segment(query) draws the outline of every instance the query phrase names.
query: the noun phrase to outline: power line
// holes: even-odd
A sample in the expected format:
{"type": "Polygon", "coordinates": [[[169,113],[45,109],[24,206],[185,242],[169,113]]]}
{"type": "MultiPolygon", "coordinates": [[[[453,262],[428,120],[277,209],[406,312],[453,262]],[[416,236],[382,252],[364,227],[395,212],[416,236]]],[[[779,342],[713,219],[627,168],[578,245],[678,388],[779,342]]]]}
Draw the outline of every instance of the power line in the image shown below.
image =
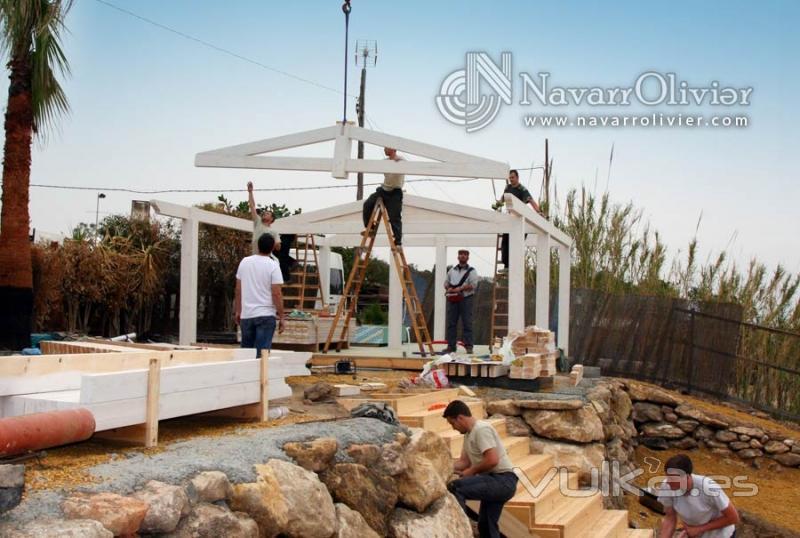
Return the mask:
{"type": "MultiPolygon", "coordinates": [[[[32,183],[31,182],[30,187],[46,188],[68,190],[93,191],[123,192],[135,194],[155,194],[178,193],[210,193],[233,192],[247,192],[247,189],[216,188],[217,189],[173,189],[151,190],[141,190],[119,187],[85,186],[78,186],[32,183]]],[[[342,184],[338,185],[325,185],[301,187],[294,186],[288,187],[262,188],[254,188],[253,190],[257,192],[272,192],[302,190],[311,190],[355,188],[357,184],[342,184]]],[[[424,178],[408,180],[405,183],[428,182],[453,182],[458,183],[475,181],[479,179],[475,178],[453,179],[424,178]]],[[[382,182],[364,184],[367,186],[375,186],[382,185],[382,182]]]]}
{"type": "MultiPolygon", "coordinates": [[[[268,65],[225,48],[219,46],[171,27],[148,18],[118,6],[106,0],[95,0],[99,3],[146,23],[174,34],[186,39],[197,43],[206,47],[281,75],[339,94],[344,93],[340,90],[268,65]]],[[[349,94],[344,94],[355,99],[356,96],[349,94]]]]}

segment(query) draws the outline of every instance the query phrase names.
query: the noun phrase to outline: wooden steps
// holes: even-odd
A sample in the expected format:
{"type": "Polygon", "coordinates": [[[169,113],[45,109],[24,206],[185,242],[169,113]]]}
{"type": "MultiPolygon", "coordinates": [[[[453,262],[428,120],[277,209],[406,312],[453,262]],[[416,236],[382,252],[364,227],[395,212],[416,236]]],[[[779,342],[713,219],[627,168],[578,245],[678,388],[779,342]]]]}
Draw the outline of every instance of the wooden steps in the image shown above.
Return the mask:
{"type": "Polygon", "coordinates": [[[560,530],[562,538],[585,538],[586,534],[582,534],[586,529],[587,524],[597,519],[603,510],[602,495],[596,491],[586,497],[565,497],[566,501],[561,503],[549,514],[543,517],[536,516],[536,523],[530,528],[535,532],[539,529],[555,528],[560,530]]]}
{"type": "MultiPolygon", "coordinates": [[[[443,409],[436,409],[431,411],[418,411],[411,413],[398,416],[398,420],[409,427],[417,427],[437,433],[450,431],[454,431],[446,419],[442,418],[443,409]]],[[[462,401],[466,403],[475,417],[483,417],[485,414],[485,409],[482,400],[471,400],[466,398],[462,401]]]]}
{"type": "MultiPolygon", "coordinates": [[[[559,476],[555,476],[544,485],[537,481],[532,484],[535,489],[529,491],[523,486],[511,500],[507,502],[504,509],[509,511],[529,528],[533,528],[537,521],[543,520],[552,514],[563,505],[569,503],[571,499],[561,493],[559,476]]],[[[571,472],[568,476],[567,486],[571,489],[578,489],[578,475],[571,472]]]]}
{"type": "Polygon", "coordinates": [[[656,533],[651,529],[627,529],[626,534],[622,535],[626,538],[654,538],[656,533]]]}
{"type": "Polygon", "coordinates": [[[606,538],[626,538],[628,529],[628,512],[625,510],[602,510],[596,518],[587,519],[584,527],[579,531],[581,536],[594,536],[606,538]]]}
{"type": "Polygon", "coordinates": [[[524,475],[531,484],[535,486],[553,465],[553,459],[551,455],[543,454],[530,454],[520,457],[514,458],[512,462],[514,464],[517,475],[520,479],[518,485],[518,490],[525,488],[526,482],[522,477],[524,475]]]}

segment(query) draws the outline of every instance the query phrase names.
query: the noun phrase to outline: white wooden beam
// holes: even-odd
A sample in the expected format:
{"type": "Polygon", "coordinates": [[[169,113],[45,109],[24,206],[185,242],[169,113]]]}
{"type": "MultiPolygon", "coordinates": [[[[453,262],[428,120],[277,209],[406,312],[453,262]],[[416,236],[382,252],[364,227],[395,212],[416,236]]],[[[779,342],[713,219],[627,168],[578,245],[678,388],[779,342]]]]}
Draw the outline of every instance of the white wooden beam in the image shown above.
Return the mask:
{"type": "Polygon", "coordinates": [[[402,337],[403,317],[402,312],[403,298],[399,274],[394,263],[390,260],[389,264],[390,268],[389,273],[389,295],[388,344],[389,348],[398,349],[402,347],[402,337]]]}
{"type": "MultiPolygon", "coordinates": [[[[464,234],[468,235],[483,234],[496,235],[500,233],[505,233],[513,227],[513,223],[485,223],[474,221],[459,222],[451,220],[414,220],[404,219],[403,226],[404,245],[405,243],[405,236],[415,234],[430,235],[431,231],[435,230],[443,234],[464,234]]],[[[359,234],[364,228],[359,215],[351,220],[340,220],[316,223],[312,225],[294,222],[281,222],[285,219],[278,219],[272,229],[281,234],[303,234],[307,233],[322,234],[345,234],[354,235],[359,234]]],[[[379,238],[385,234],[378,234],[379,238]]],[[[463,237],[460,243],[464,244],[463,237]]]]}
{"type": "Polygon", "coordinates": [[[570,300],[571,285],[570,281],[571,263],[570,248],[559,245],[558,249],[559,267],[558,296],[558,311],[557,344],[563,351],[568,357],[569,351],[570,300]]]}
{"type": "Polygon", "coordinates": [[[552,239],[561,244],[568,247],[572,246],[572,239],[552,223],[537,213],[527,204],[510,194],[504,194],[505,205],[509,213],[519,215],[529,223],[536,229],[550,235],[552,239]]]}
{"type": "Polygon", "coordinates": [[[446,304],[444,290],[444,285],[447,273],[447,246],[443,237],[436,237],[435,269],[433,286],[434,300],[434,314],[433,337],[436,341],[445,339],[446,319],[446,304]]]}
{"type": "Polygon", "coordinates": [[[525,286],[524,282],[525,256],[526,251],[524,243],[524,223],[523,219],[517,219],[516,228],[509,233],[509,255],[508,280],[508,331],[524,329],[525,324],[525,286]]]}
{"type": "Polygon", "coordinates": [[[221,155],[246,155],[250,156],[277,151],[334,140],[339,132],[339,126],[330,126],[323,128],[286,135],[222,148],[198,153],[197,157],[207,157],[221,155]]]}
{"type": "Polygon", "coordinates": [[[199,222],[196,218],[182,219],[180,278],[180,294],[179,333],[179,345],[189,345],[197,340],[198,282],[199,236],[199,222]]]}
{"type": "Polygon", "coordinates": [[[536,293],[535,322],[537,326],[545,330],[549,330],[549,314],[550,272],[551,256],[549,235],[543,233],[538,236],[536,254],[536,293]]]}
{"type": "Polygon", "coordinates": [[[331,173],[334,178],[341,179],[348,179],[349,177],[347,169],[351,155],[352,143],[349,131],[350,125],[346,123],[340,123],[338,126],[339,132],[335,140],[334,155],[331,173]]]}
{"type": "MultiPolygon", "coordinates": [[[[472,248],[484,247],[489,248],[496,248],[496,234],[489,233],[466,235],[444,235],[416,234],[406,236],[406,231],[404,226],[403,247],[435,247],[438,239],[442,240],[447,247],[462,246],[467,245],[472,248]]],[[[351,247],[359,245],[363,236],[359,234],[336,234],[327,236],[322,240],[324,244],[331,247],[351,247]]],[[[525,246],[530,247],[535,247],[537,234],[529,233],[525,239],[525,246]]],[[[385,235],[376,237],[374,247],[388,247],[388,241],[385,235]]]]}
{"type": "Polygon", "coordinates": [[[253,233],[254,227],[252,220],[201,209],[195,207],[183,206],[159,200],[151,200],[150,203],[155,210],[157,214],[170,217],[185,219],[193,218],[199,222],[205,224],[214,225],[246,232],[253,233]]]}

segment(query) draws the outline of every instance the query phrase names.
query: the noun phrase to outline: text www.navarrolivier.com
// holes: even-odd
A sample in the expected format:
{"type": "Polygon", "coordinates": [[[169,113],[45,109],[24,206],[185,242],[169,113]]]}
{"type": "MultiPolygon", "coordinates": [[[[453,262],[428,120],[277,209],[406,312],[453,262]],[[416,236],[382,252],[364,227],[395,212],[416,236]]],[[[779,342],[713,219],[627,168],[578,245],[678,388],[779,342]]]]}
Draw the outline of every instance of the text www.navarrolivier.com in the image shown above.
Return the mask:
{"type": "Polygon", "coordinates": [[[700,127],[719,128],[743,128],[749,126],[750,122],[749,117],[745,115],[717,115],[709,117],[698,115],[653,113],[638,115],[548,115],[523,115],[523,126],[530,128],[572,127],[587,128],[609,128],[632,127],[657,128],[696,128],[700,127]]]}

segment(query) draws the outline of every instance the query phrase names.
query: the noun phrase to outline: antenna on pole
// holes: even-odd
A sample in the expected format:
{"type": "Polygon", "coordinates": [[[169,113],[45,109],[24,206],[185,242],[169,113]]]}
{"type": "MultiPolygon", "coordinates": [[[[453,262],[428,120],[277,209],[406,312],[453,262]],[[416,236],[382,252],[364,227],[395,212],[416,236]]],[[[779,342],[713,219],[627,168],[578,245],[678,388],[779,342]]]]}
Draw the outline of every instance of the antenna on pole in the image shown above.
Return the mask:
{"type": "Polygon", "coordinates": [[[343,125],[347,120],[347,85],[348,63],[348,58],[349,54],[348,50],[349,38],[349,17],[351,10],[350,0],[345,0],[342,6],[342,10],[345,16],[345,44],[344,67],[344,82],[343,115],[343,125]]]}
{"type": "MultiPolygon", "coordinates": [[[[365,110],[366,67],[375,67],[377,60],[377,42],[374,40],[358,40],[356,43],[355,64],[362,67],[361,71],[360,88],[359,96],[356,106],[359,127],[364,127],[365,110]]],[[[357,175],[357,188],[356,199],[359,200],[363,199],[363,173],[359,172],[357,175]]],[[[364,142],[359,140],[357,158],[362,160],[364,156],[364,142]]]]}

